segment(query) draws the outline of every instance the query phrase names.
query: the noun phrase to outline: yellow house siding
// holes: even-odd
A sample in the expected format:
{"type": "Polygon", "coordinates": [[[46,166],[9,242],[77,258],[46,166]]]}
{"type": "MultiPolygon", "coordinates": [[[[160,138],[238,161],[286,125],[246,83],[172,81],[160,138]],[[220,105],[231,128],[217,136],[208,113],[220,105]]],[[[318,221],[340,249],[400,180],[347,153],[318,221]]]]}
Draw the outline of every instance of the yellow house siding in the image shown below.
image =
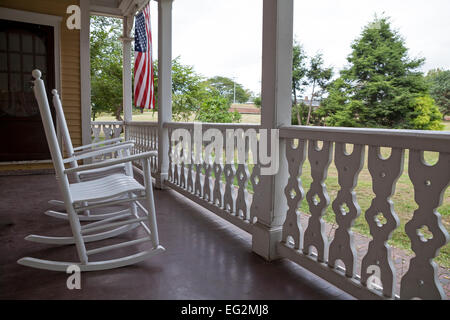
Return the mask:
{"type": "MultiPolygon", "coordinates": [[[[80,69],[80,30],[69,30],[66,26],[66,20],[69,15],[66,12],[67,6],[75,4],[79,5],[79,0],[41,0],[37,1],[23,0],[0,0],[0,7],[52,15],[58,16],[62,16],[60,45],[61,61],[60,71],[61,77],[61,94],[62,102],[73,143],[76,147],[81,144],[81,102],[80,69]]],[[[10,166],[0,166],[0,170],[11,169],[10,166]]],[[[25,168],[22,164],[17,168],[25,168]]],[[[42,168],[42,164],[36,167],[37,168],[42,168]]],[[[25,167],[30,170],[30,165],[25,167]]]]}

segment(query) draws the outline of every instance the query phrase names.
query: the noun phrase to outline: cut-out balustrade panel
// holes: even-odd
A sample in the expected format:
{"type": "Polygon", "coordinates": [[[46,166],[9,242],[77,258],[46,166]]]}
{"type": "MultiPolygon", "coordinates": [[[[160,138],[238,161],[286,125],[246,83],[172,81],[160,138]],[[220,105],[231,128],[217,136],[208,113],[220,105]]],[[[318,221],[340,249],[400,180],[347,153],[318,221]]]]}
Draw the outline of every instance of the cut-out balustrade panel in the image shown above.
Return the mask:
{"type": "Polygon", "coordinates": [[[253,138],[257,148],[258,141],[256,131],[259,126],[244,124],[202,124],[200,133],[195,131],[193,123],[169,123],[165,125],[168,129],[170,142],[169,151],[169,162],[168,185],[232,223],[246,231],[251,232],[251,226],[254,221],[251,211],[253,189],[256,184],[253,160],[250,145],[250,138],[245,134],[255,133],[253,138]],[[238,150],[238,141],[246,141],[242,148],[238,150]],[[201,135],[199,141],[197,134],[201,135]],[[219,136],[223,138],[215,140],[219,136]],[[228,140],[226,134],[230,135],[228,140]],[[244,161],[239,161],[241,157],[244,161]]]}
{"type": "MultiPolygon", "coordinates": [[[[136,121],[132,121],[125,124],[126,135],[126,139],[134,142],[134,146],[131,153],[134,154],[138,154],[144,152],[153,151],[158,150],[158,122],[136,121]]],[[[156,172],[158,168],[158,161],[157,156],[152,156],[150,159],[150,164],[152,173],[156,172]]],[[[133,164],[140,169],[140,162],[137,161],[133,164]]]]}
{"type": "Polygon", "coordinates": [[[285,143],[289,177],[284,191],[288,205],[283,230],[282,241],[278,246],[281,256],[289,258],[352,294],[360,298],[446,299],[442,284],[438,278],[438,266],[435,261],[440,249],[448,252],[448,218],[443,222],[439,210],[446,212],[450,209],[450,195],[447,189],[450,179],[450,135],[418,131],[332,128],[312,128],[292,126],[281,129],[280,135],[285,143]],[[394,248],[392,243],[403,246],[406,251],[394,248]],[[406,258],[401,252],[410,252],[406,258]]]}

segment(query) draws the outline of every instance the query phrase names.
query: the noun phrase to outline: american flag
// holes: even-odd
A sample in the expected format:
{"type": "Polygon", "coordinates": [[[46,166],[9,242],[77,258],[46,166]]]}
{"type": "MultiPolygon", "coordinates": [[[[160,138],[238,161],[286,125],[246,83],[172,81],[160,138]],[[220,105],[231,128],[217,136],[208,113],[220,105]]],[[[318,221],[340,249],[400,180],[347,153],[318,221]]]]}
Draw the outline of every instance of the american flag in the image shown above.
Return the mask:
{"type": "Polygon", "coordinates": [[[150,3],[135,17],[135,55],[134,78],[134,93],[135,105],[136,107],[153,109],[155,104],[153,67],[152,58],[152,41],[150,17],[150,3]]]}

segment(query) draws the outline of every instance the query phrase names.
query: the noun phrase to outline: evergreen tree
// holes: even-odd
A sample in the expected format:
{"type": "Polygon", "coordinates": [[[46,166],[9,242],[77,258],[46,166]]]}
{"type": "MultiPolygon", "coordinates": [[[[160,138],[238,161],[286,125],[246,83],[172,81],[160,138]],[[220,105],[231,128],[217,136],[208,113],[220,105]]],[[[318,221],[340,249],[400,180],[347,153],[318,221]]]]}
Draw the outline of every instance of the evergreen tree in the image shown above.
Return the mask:
{"type": "Polygon", "coordinates": [[[428,85],[422,73],[417,69],[424,63],[424,59],[413,59],[408,56],[408,50],[405,45],[405,41],[397,31],[393,30],[388,18],[375,18],[375,20],[363,29],[361,36],[352,43],[351,47],[353,51],[348,57],[349,67],[341,71],[340,78],[334,81],[329,90],[329,95],[322,105],[323,111],[327,125],[365,127],[436,129],[436,125],[433,121],[434,116],[430,117],[428,122],[416,121],[421,115],[419,109],[425,98],[429,114],[435,115],[436,107],[428,98],[428,85]]]}
{"type": "Polygon", "coordinates": [[[440,112],[444,115],[450,115],[450,70],[443,70],[437,69],[435,70],[430,70],[427,75],[426,79],[430,84],[430,94],[435,101],[439,108],[440,112]]]}

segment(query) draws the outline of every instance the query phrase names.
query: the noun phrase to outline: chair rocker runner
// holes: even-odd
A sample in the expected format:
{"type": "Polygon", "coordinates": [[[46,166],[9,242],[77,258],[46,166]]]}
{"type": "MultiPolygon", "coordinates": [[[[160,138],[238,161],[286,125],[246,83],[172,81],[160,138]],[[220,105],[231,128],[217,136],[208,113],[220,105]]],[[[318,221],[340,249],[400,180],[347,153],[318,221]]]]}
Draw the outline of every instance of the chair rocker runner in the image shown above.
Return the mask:
{"type": "MultiPolygon", "coordinates": [[[[95,143],[75,148],[73,146],[65,117],[60,98],[56,89],[52,90],[53,98],[53,104],[56,110],[56,114],[66,151],[69,156],[64,162],[69,163],[71,167],[78,167],[78,160],[90,159],[94,160],[98,156],[117,153],[119,157],[129,156],[134,143],[131,141],[122,142],[122,138],[110,139],[103,142],[95,143]],[[100,146],[105,143],[107,146],[100,146]]],[[[76,172],[74,178],[78,182],[100,178],[112,173],[123,172],[132,177],[133,173],[132,165],[129,161],[128,163],[121,163],[111,166],[76,172]]],[[[105,214],[99,214],[91,215],[89,210],[85,210],[80,216],[81,221],[94,221],[112,217],[124,213],[122,211],[105,214]]],[[[48,210],[44,214],[57,218],[68,219],[67,213],[52,210],[48,210]]],[[[64,207],[64,202],[59,200],[50,200],[49,203],[60,207],[64,207]]]]}
{"type": "Polygon", "coordinates": [[[75,244],[79,260],[78,262],[68,262],[38,259],[27,257],[17,260],[22,265],[37,268],[65,272],[70,265],[78,265],[81,271],[90,271],[110,269],[125,266],[139,262],[166,250],[159,243],[150,169],[150,158],[155,152],[149,152],[65,169],[52,119],[43,81],[39,69],[32,72],[34,79],[34,92],[37,99],[46,136],[55,170],[58,183],[68,215],[68,219],[72,233],[72,237],[47,237],[32,235],[27,237],[26,240],[58,244],[75,244]],[[131,176],[121,173],[112,174],[98,179],[82,182],[70,183],[68,178],[69,174],[100,168],[105,168],[119,164],[126,163],[136,160],[142,160],[144,176],[144,186],[139,183],[131,176]],[[77,212],[95,207],[107,207],[118,203],[127,203],[130,207],[130,211],[117,216],[81,225],[79,216],[77,212]],[[142,227],[146,233],[145,237],[89,250],[86,250],[85,243],[113,237],[138,226],[142,227]],[[142,243],[147,242],[151,244],[149,249],[119,258],[92,262],[89,256],[142,243]],[[140,216],[137,209],[145,215],[140,216]],[[143,201],[143,205],[137,201],[143,201]]]}

